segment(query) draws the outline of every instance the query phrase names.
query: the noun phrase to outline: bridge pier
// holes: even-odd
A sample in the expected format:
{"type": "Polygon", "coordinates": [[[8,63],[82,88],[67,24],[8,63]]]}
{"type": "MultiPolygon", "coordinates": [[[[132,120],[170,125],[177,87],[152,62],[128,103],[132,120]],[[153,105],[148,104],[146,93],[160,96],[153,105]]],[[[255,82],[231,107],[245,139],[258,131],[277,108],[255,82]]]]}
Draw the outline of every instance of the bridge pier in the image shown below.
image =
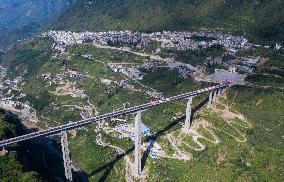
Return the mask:
{"type": "Polygon", "coordinates": [[[218,89],[217,92],[218,90],[217,95],[217,97],[220,98],[222,91],[222,89],[218,89]]]}
{"type": "Polygon", "coordinates": [[[217,90],[214,90],[213,93],[212,101],[214,105],[217,101],[217,90]]]}
{"type": "Polygon", "coordinates": [[[186,111],[186,117],[183,129],[181,130],[186,133],[189,131],[189,130],[192,124],[191,116],[192,112],[192,101],[193,97],[189,97],[187,104],[186,111]]]}
{"type": "Polygon", "coordinates": [[[63,157],[64,162],[65,176],[68,182],[72,182],[73,181],[72,176],[71,162],[69,154],[68,142],[67,137],[67,131],[62,131],[61,134],[61,142],[63,157]]]}
{"type": "Polygon", "coordinates": [[[9,152],[5,149],[5,146],[1,147],[0,146],[0,150],[2,151],[0,151],[2,154],[3,155],[9,152]]]}
{"type": "Polygon", "coordinates": [[[207,106],[207,108],[212,108],[213,104],[214,104],[218,101],[219,95],[220,97],[221,91],[219,89],[215,89],[217,90],[212,90],[214,91],[210,92],[209,96],[209,100],[207,106]]]}
{"type": "Polygon", "coordinates": [[[212,102],[213,96],[213,92],[210,92],[209,96],[209,100],[207,106],[207,108],[212,108],[212,102]]]}
{"type": "Polygon", "coordinates": [[[215,96],[214,100],[215,98],[215,103],[218,102],[219,98],[220,93],[219,95],[219,89],[218,89],[216,90],[215,91],[215,96]]]}
{"type": "Polygon", "coordinates": [[[142,171],[141,164],[141,111],[138,111],[135,118],[135,160],[134,173],[136,177],[140,176],[142,171]]]}

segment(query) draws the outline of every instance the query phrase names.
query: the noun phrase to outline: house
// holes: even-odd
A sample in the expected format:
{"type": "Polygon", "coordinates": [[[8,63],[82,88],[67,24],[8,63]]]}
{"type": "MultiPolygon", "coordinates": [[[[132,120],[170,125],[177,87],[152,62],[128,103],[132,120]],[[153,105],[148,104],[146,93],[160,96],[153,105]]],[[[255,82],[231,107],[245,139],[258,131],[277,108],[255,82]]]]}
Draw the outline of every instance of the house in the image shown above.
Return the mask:
{"type": "Polygon", "coordinates": [[[229,69],[230,72],[235,73],[236,71],[236,67],[234,66],[230,66],[229,69]]]}
{"type": "Polygon", "coordinates": [[[281,49],[281,45],[280,44],[276,44],[275,49],[277,50],[281,49]]]}
{"type": "Polygon", "coordinates": [[[227,50],[230,52],[228,53],[234,55],[235,54],[239,51],[233,48],[231,48],[227,50]]]}
{"type": "Polygon", "coordinates": [[[259,60],[259,58],[248,58],[244,59],[244,62],[243,63],[248,66],[253,67],[251,66],[256,66],[256,65],[259,60]]]}

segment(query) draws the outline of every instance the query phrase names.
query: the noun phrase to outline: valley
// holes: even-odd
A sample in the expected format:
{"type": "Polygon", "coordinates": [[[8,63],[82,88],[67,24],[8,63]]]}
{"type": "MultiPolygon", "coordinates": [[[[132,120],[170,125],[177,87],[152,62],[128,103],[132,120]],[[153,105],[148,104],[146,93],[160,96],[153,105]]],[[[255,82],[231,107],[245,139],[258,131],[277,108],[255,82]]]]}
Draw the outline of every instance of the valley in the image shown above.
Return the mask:
{"type": "Polygon", "coordinates": [[[59,133],[46,137],[40,137],[0,148],[0,181],[65,181],[64,171],[63,156],[69,152],[73,181],[238,181],[284,181],[284,91],[284,44],[283,12],[284,4],[282,0],[263,1],[247,0],[239,1],[207,0],[177,1],[159,0],[154,1],[144,0],[121,1],[73,0],[34,1],[30,0],[0,0],[0,50],[0,71],[0,141],[10,138],[59,126],[76,124],[77,121],[86,120],[111,112],[116,112],[145,103],[152,106],[151,109],[141,110],[141,119],[134,113],[107,119],[67,131],[68,148],[59,133]],[[229,87],[213,99],[213,107],[209,107],[210,96],[206,93],[197,94],[192,99],[187,99],[155,105],[161,101],[169,101],[169,97],[226,83],[231,83],[229,87]],[[135,166],[135,151],[137,144],[135,137],[141,134],[141,163],[142,173],[138,175],[135,166]],[[188,131],[185,123],[189,121],[189,112],[193,123],[188,131]],[[135,126],[140,121],[141,126],[135,126]]]}
{"type": "MultiPolygon", "coordinates": [[[[247,77],[255,74],[258,70],[272,61],[268,54],[257,55],[244,53],[262,51],[266,52],[277,51],[282,51],[282,47],[263,46],[249,43],[246,38],[211,32],[159,32],[150,34],[137,32],[133,33],[129,31],[113,32],[86,32],[78,33],[59,31],[50,31],[16,47],[24,54],[19,57],[14,57],[13,53],[8,54],[1,67],[2,80],[1,85],[1,107],[20,115],[26,126],[33,123],[42,128],[47,128],[82,119],[87,119],[97,115],[157,99],[222,82],[230,79],[234,84],[249,88],[256,83],[248,82],[247,77]],[[24,59],[37,60],[31,64],[24,59]],[[31,59],[27,56],[31,54],[35,56],[31,59]],[[188,54],[196,56],[187,58],[188,54]]],[[[146,111],[142,118],[145,126],[150,133],[144,136],[142,149],[151,159],[144,158],[144,170],[141,180],[155,180],[158,173],[158,179],[163,179],[162,170],[158,168],[161,164],[169,166],[168,172],[174,166],[178,168],[183,165],[192,165],[207,153],[215,153],[218,148],[230,153],[234,152],[225,146],[230,144],[240,146],[239,142],[246,144],[242,147],[248,148],[248,132],[255,129],[255,118],[248,115],[240,114],[236,106],[228,104],[233,98],[229,95],[240,86],[234,86],[228,93],[221,98],[212,111],[205,109],[198,110],[194,117],[194,122],[190,132],[185,134],[180,132],[184,110],[185,102],[175,103],[157,108],[152,111],[146,111]],[[174,123],[170,128],[163,130],[170,122],[174,123]]],[[[81,169],[86,172],[90,181],[103,180],[117,175],[122,176],[121,180],[133,181],[133,155],[130,151],[133,144],[133,128],[131,116],[119,118],[76,130],[70,132],[70,147],[72,158],[81,169]],[[92,172],[96,167],[108,162],[109,156],[116,156],[113,163],[94,173],[92,172]]],[[[196,178],[196,176],[186,172],[180,176],[179,181],[189,177],[196,178]]],[[[217,160],[218,166],[225,161],[226,156],[220,156],[217,160]]],[[[194,104],[202,101],[206,95],[196,97],[194,104]]],[[[253,162],[249,159],[244,165],[249,169],[253,162]]],[[[227,177],[221,173],[215,180],[227,177]]],[[[248,180],[245,175],[240,178],[248,180]]],[[[279,95],[283,100],[283,92],[279,95]]],[[[278,127],[284,127],[280,122],[278,127]]],[[[278,91],[271,91],[277,95],[278,91]]],[[[258,103],[263,106],[263,101],[258,103]]]]}
{"type": "Polygon", "coordinates": [[[60,0],[48,1],[44,0],[40,1],[26,0],[18,1],[20,0],[1,0],[0,3],[0,50],[9,50],[14,45],[18,42],[35,35],[44,29],[45,25],[49,23],[61,13],[65,11],[67,7],[71,5],[73,1],[69,0],[60,0]]]}

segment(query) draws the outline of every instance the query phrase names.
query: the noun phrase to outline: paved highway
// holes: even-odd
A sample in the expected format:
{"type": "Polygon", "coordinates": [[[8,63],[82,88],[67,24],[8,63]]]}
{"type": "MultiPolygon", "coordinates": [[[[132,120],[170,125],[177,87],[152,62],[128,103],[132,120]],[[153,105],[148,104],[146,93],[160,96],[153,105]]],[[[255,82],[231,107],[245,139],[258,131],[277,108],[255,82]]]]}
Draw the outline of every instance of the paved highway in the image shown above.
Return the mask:
{"type": "Polygon", "coordinates": [[[59,126],[36,132],[12,138],[6,140],[0,141],[0,147],[6,146],[9,145],[34,138],[43,136],[47,136],[59,133],[62,131],[74,129],[80,127],[85,126],[98,121],[117,117],[123,115],[132,114],[130,113],[135,113],[140,110],[145,110],[151,108],[156,107],[162,104],[168,103],[198,95],[203,93],[225,88],[229,86],[230,85],[225,84],[223,85],[219,85],[206,88],[194,91],[179,95],[147,103],[133,107],[115,111],[105,114],[97,116],[93,118],[83,120],[59,126]]]}

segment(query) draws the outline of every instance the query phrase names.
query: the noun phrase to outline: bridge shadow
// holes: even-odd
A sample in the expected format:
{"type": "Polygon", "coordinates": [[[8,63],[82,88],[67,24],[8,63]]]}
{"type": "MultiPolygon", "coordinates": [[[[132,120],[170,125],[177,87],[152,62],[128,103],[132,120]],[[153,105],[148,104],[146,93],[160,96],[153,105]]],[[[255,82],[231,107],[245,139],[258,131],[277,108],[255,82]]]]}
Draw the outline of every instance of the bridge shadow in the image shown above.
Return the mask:
{"type": "MultiPolygon", "coordinates": [[[[117,162],[124,157],[134,151],[135,147],[136,146],[134,146],[130,148],[125,152],[121,154],[117,155],[116,155],[115,159],[100,167],[95,170],[89,174],[88,173],[88,177],[94,176],[95,175],[102,171],[105,171],[99,180],[101,182],[107,181],[106,180],[111,171],[114,167],[117,162]]],[[[143,141],[145,142],[156,141],[160,136],[165,134],[166,132],[170,130],[174,127],[178,125],[180,123],[184,122],[185,118],[185,115],[182,115],[182,116],[174,120],[165,127],[164,128],[159,130],[152,135],[148,137],[143,141]]],[[[150,144],[142,156],[141,163],[142,171],[145,167],[145,165],[148,158],[150,154],[151,149],[153,146],[153,144],[150,144]]],[[[209,99],[209,97],[207,97],[200,102],[193,108],[192,109],[191,121],[193,121],[193,118],[197,111],[207,103],[209,99]]]]}
{"type": "Polygon", "coordinates": [[[130,148],[125,152],[121,154],[116,155],[115,159],[100,167],[95,170],[89,174],[88,173],[88,177],[89,177],[93,176],[102,171],[105,170],[105,171],[99,180],[100,182],[105,181],[113,168],[116,163],[121,159],[127,155],[134,151],[135,147],[134,146],[130,148]]]}
{"type": "MultiPolygon", "coordinates": [[[[184,122],[185,120],[185,115],[182,116],[171,122],[171,123],[161,130],[159,130],[153,135],[149,137],[146,141],[156,141],[158,137],[159,137],[164,134],[178,124],[184,122]]],[[[209,99],[209,97],[206,97],[205,99],[200,102],[193,108],[192,107],[191,116],[191,121],[193,121],[193,118],[197,111],[207,103],[209,99]]],[[[141,165],[142,169],[143,170],[145,166],[147,160],[149,156],[150,152],[153,147],[153,146],[152,142],[147,148],[145,152],[143,153],[141,165]]],[[[191,124],[192,126],[192,123],[191,124]]]]}

